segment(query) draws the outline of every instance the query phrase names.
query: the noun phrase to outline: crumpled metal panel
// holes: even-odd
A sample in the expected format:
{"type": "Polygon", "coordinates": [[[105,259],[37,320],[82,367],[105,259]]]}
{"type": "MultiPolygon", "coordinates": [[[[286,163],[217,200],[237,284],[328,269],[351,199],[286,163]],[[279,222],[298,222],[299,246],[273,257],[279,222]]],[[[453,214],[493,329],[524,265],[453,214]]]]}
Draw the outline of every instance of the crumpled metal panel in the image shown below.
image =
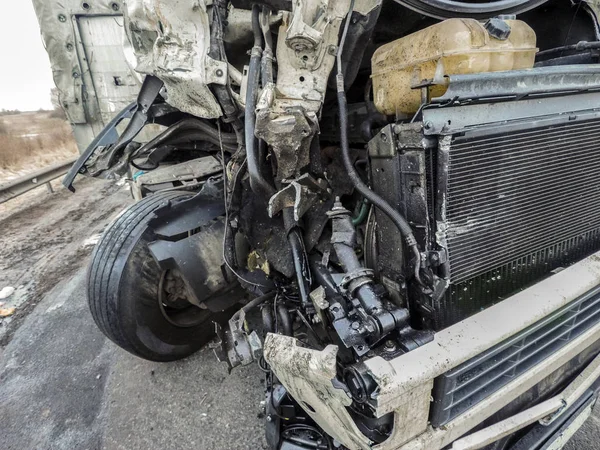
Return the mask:
{"type": "Polygon", "coordinates": [[[210,43],[209,17],[207,11],[207,2],[203,0],[192,2],[175,2],[167,0],[132,0],[127,2],[125,14],[125,27],[129,42],[126,46],[125,53],[132,67],[139,73],[155,75],[165,83],[169,103],[183,111],[202,118],[218,118],[222,113],[220,106],[208,87],[207,75],[211,77],[217,72],[226,76],[226,69],[218,72],[219,68],[211,63],[211,59],[206,56],[210,43]]]}

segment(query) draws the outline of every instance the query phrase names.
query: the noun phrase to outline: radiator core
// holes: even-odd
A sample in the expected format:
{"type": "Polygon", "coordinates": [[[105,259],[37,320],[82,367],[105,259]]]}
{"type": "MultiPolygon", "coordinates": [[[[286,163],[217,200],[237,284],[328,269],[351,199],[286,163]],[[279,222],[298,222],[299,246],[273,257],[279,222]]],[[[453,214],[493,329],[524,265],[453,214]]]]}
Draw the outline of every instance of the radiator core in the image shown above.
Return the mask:
{"type": "Polygon", "coordinates": [[[436,207],[438,211],[437,232],[438,242],[447,248],[451,286],[435,308],[436,324],[440,328],[456,322],[559,269],[584,257],[600,248],[600,120],[578,120],[575,115],[565,123],[535,127],[535,121],[523,122],[522,127],[493,127],[489,134],[480,129],[475,133],[466,132],[446,137],[445,149],[437,155],[448,170],[438,170],[434,183],[438,195],[436,207]]]}

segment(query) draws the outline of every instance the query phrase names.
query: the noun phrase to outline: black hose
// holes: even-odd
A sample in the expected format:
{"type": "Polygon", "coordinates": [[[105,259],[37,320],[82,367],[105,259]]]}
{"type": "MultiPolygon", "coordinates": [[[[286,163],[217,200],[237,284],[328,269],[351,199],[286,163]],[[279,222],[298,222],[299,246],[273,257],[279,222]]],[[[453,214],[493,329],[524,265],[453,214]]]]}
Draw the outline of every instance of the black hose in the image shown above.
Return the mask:
{"type": "MultiPolygon", "coordinates": [[[[199,140],[204,140],[219,146],[220,143],[218,130],[202,120],[195,118],[185,118],[168,128],[153,139],[140,147],[134,154],[142,154],[158,146],[163,144],[172,139],[179,139],[181,133],[185,130],[192,130],[200,132],[199,140]]],[[[223,148],[231,149],[231,144],[237,144],[237,138],[235,134],[231,133],[221,133],[221,139],[224,144],[228,144],[223,148]]]]}
{"type": "Polygon", "coordinates": [[[536,59],[540,57],[545,56],[552,55],[556,53],[560,53],[572,51],[580,51],[587,50],[600,49],[600,42],[595,41],[593,42],[582,41],[575,44],[562,46],[538,52],[536,55],[536,59]]]}
{"type": "Polygon", "coordinates": [[[277,313],[282,330],[281,333],[287,336],[293,336],[293,330],[291,318],[288,310],[282,303],[277,306],[277,313]]]}
{"type": "Polygon", "coordinates": [[[262,49],[263,43],[263,35],[260,20],[261,9],[259,5],[255,4],[252,8],[251,21],[254,40],[253,46],[262,49]]]}
{"type": "Polygon", "coordinates": [[[411,227],[404,217],[384,199],[368,187],[362,180],[354,168],[350,154],[350,150],[348,138],[348,114],[347,103],[344,84],[344,76],[342,66],[342,52],[354,6],[355,0],[351,0],[350,9],[346,18],[345,25],[337,55],[337,74],[336,78],[337,92],[337,96],[340,120],[340,142],[344,164],[350,180],[356,189],[373,205],[387,215],[399,230],[416,259],[415,266],[415,279],[422,285],[419,272],[420,270],[420,253],[411,227]]]}
{"type": "Polygon", "coordinates": [[[306,261],[304,250],[304,246],[302,238],[296,226],[288,234],[288,239],[292,252],[293,261],[297,279],[300,297],[303,307],[309,304],[309,286],[304,274],[307,268],[305,267],[306,261]]]}
{"type": "Polygon", "coordinates": [[[240,315],[242,311],[246,313],[264,302],[273,298],[277,294],[273,291],[258,297],[252,300],[235,313],[230,320],[238,320],[240,315]]]}
{"type": "Polygon", "coordinates": [[[250,185],[254,193],[261,194],[271,197],[275,193],[275,189],[271,186],[261,174],[255,135],[255,130],[256,114],[255,110],[259,85],[262,50],[262,31],[260,27],[259,19],[260,7],[255,4],[252,9],[252,21],[254,36],[254,45],[251,51],[247,82],[246,102],[245,107],[245,137],[248,173],[250,178],[250,185]]]}
{"type": "Polygon", "coordinates": [[[274,332],[274,322],[272,313],[270,305],[267,306],[262,308],[261,312],[262,316],[263,328],[265,334],[270,332],[274,332]]]}

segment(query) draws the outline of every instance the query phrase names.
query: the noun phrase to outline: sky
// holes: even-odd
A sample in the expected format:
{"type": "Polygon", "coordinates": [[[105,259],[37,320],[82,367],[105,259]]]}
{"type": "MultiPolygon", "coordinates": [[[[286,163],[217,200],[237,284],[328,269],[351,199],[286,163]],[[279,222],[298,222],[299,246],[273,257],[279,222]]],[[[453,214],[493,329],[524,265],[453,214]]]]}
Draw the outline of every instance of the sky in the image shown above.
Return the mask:
{"type": "Polygon", "coordinates": [[[19,0],[8,3],[9,14],[3,14],[4,19],[0,31],[0,109],[18,109],[24,111],[52,108],[50,97],[50,91],[54,86],[48,56],[43,45],[37,20],[31,0],[19,0]]]}

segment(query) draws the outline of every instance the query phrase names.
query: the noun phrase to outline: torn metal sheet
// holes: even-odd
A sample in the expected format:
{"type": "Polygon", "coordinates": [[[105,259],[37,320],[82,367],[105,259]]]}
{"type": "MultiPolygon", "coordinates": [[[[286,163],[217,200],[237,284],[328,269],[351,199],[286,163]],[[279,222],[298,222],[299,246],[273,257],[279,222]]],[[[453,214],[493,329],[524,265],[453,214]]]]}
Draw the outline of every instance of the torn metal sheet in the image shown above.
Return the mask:
{"type": "Polygon", "coordinates": [[[204,118],[216,118],[222,115],[221,107],[208,87],[208,82],[217,82],[222,85],[226,82],[227,64],[209,60],[207,54],[210,44],[210,23],[206,1],[188,2],[174,2],[163,0],[133,0],[128,2],[125,14],[125,27],[129,42],[126,46],[126,54],[130,59],[130,64],[138,73],[155,75],[165,83],[169,103],[182,111],[204,118]]]}

